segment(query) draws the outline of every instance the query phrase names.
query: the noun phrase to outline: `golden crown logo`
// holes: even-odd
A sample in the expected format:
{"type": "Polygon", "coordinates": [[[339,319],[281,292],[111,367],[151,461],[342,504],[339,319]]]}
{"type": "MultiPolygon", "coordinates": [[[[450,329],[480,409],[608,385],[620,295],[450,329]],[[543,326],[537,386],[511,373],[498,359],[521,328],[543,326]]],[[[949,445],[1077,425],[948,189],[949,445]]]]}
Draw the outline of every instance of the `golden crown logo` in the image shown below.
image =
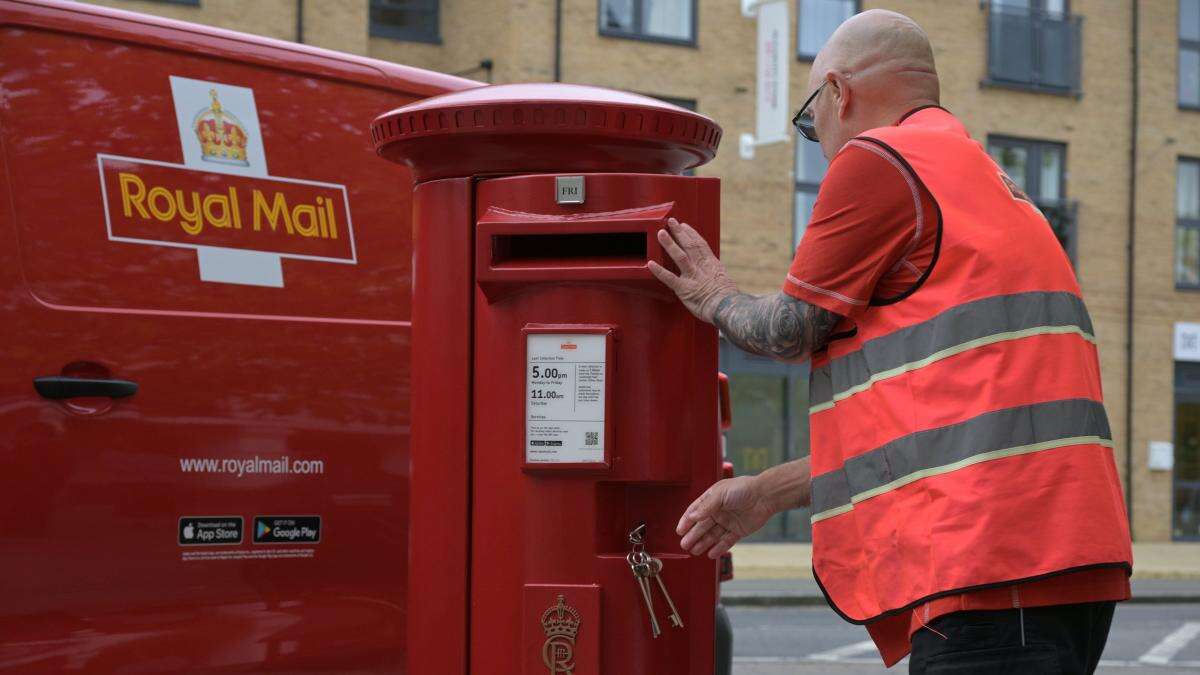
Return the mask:
{"type": "Polygon", "coordinates": [[[202,109],[195,117],[192,126],[201,147],[203,160],[213,162],[243,166],[250,166],[246,156],[247,136],[244,125],[230,112],[223,109],[219,101],[216,89],[211,89],[210,94],[212,100],[210,107],[202,109]]]}
{"type": "Polygon", "coordinates": [[[572,675],[573,667],[575,637],[581,624],[581,616],[577,610],[565,604],[564,596],[560,593],[557,597],[557,605],[548,608],[541,617],[541,623],[547,638],[542,647],[543,662],[551,675],[563,674],[572,675]]]}

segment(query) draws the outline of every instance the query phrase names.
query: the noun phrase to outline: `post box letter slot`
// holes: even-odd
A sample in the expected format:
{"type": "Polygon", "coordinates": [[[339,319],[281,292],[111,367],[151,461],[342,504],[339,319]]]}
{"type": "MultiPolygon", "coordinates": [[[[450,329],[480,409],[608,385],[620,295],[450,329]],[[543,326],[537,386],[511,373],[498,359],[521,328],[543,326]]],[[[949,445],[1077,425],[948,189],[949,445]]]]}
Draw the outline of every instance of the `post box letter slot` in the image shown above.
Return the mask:
{"type": "Polygon", "coordinates": [[[572,266],[582,263],[593,264],[642,265],[647,259],[647,235],[645,231],[637,232],[613,232],[570,234],[500,234],[492,236],[492,258],[491,263],[493,268],[535,266],[572,266]]]}
{"type": "Polygon", "coordinates": [[[578,282],[615,284],[661,296],[663,300],[674,302],[674,295],[653,277],[648,267],[650,260],[670,266],[656,236],[657,231],[665,227],[668,216],[675,213],[674,201],[645,207],[585,214],[553,214],[516,211],[489,206],[476,223],[476,279],[489,302],[494,302],[535,282],[562,283],[578,282]]]}

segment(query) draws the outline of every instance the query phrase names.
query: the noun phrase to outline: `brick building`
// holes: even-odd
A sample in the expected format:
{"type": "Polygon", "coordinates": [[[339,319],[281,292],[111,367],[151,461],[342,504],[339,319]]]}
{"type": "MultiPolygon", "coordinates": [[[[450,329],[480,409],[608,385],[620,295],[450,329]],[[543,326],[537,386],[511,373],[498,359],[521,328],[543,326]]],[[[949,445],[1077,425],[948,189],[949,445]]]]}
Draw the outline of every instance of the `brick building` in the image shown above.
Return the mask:
{"type": "MultiPolygon", "coordinates": [[[[909,14],[930,34],[941,77],[943,102],[1041,206],[1073,260],[1095,323],[1117,460],[1132,500],[1134,534],[1137,541],[1200,540],[1200,0],[1150,0],[1137,3],[1125,0],[789,0],[792,28],[791,105],[803,102],[812,57],[839,22],[856,11],[879,6],[909,14]]],[[[101,4],[249,32],[496,82],[557,80],[632,90],[694,108],[722,124],[728,141],[717,159],[698,173],[723,178],[723,257],[743,290],[765,292],[778,289],[807,217],[825,165],[817,146],[798,139],[759,148],[755,160],[740,159],[733,139],[755,125],[755,22],[744,18],[734,0],[147,0],[101,0],[101,4]]],[[[806,370],[747,357],[725,346],[722,366],[733,378],[736,411],[728,449],[741,473],[807,453],[806,370]]],[[[779,516],[757,536],[761,539],[803,539],[808,536],[807,513],[800,511],[779,516]]]]}

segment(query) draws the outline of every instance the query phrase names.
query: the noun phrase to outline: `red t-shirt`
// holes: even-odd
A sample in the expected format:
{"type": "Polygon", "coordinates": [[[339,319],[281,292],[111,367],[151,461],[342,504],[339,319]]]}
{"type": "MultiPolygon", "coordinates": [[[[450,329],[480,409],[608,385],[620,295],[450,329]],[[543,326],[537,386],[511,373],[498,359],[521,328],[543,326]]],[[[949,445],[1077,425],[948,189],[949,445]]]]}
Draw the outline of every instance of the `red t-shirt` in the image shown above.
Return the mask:
{"type": "MultiPolygon", "coordinates": [[[[851,140],[833,158],[820,188],[810,222],[797,249],[783,291],[803,301],[853,319],[865,312],[871,303],[898,298],[915,288],[933,259],[939,221],[937,206],[928,191],[896,157],[877,144],[863,140],[851,140]]],[[[1130,587],[1125,569],[1105,568],[1071,573],[1022,584],[960,594],[931,601],[911,610],[874,622],[866,627],[889,667],[909,653],[911,635],[937,617],[957,611],[1001,609],[1129,599],[1130,587]]]]}
{"type": "Polygon", "coordinates": [[[939,216],[933,199],[897,158],[881,147],[868,141],[851,140],[832,160],[818,194],[810,221],[797,250],[783,289],[786,293],[845,317],[855,318],[867,309],[871,300],[881,301],[897,297],[914,287],[932,260],[939,216]]]}

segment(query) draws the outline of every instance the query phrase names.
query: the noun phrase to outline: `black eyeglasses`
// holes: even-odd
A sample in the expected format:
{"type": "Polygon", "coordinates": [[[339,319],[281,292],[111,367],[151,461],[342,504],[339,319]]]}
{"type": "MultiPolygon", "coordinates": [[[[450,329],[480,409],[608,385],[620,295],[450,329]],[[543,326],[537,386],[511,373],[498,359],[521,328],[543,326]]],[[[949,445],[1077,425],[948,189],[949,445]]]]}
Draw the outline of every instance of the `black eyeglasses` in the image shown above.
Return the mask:
{"type": "Polygon", "coordinates": [[[814,142],[820,142],[815,129],[815,120],[813,115],[809,108],[815,99],[829,81],[825,80],[810,96],[801,107],[792,119],[792,123],[796,130],[804,136],[807,140],[814,142]]]}

